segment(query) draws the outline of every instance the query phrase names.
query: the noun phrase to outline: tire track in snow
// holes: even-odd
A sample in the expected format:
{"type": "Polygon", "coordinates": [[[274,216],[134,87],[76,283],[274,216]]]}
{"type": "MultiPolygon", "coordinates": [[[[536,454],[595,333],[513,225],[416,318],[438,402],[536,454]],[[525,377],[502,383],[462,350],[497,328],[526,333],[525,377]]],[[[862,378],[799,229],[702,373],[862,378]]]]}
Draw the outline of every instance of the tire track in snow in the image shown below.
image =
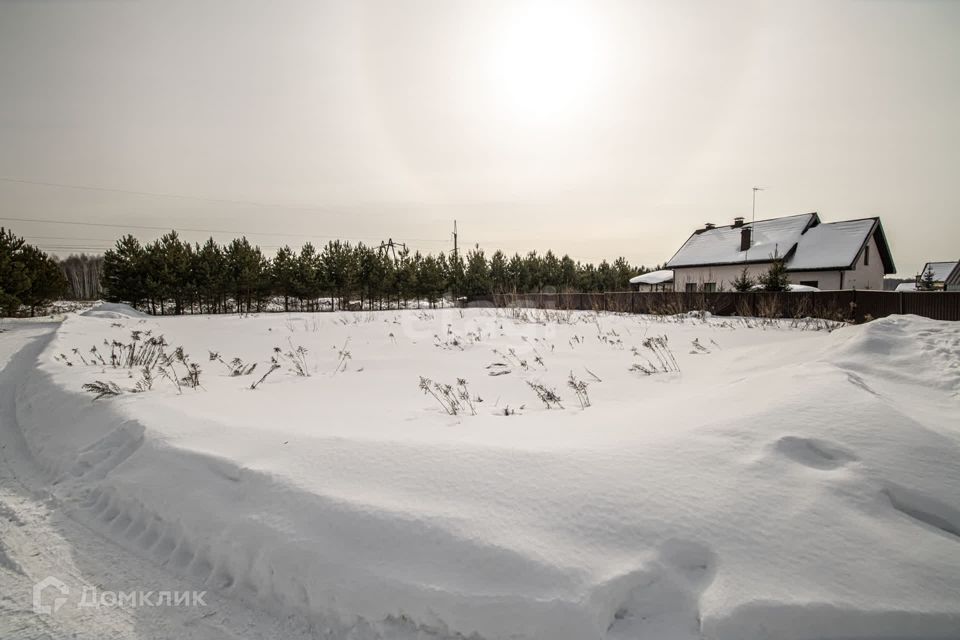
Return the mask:
{"type": "Polygon", "coordinates": [[[211,593],[205,594],[206,607],[77,607],[84,588],[121,592],[156,590],[189,591],[202,588],[179,579],[122,549],[68,515],[64,506],[47,488],[47,484],[36,467],[16,420],[15,398],[17,384],[36,363],[37,356],[52,336],[57,324],[30,325],[5,332],[0,337],[0,460],[0,635],[5,640],[47,638],[160,640],[170,638],[194,640],[220,640],[315,637],[309,630],[289,621],[281,621],[211,593]],[[51,575],[69,586],[67,601],[55,614],[39,614],[33,611],[33,585],[51,575]]]}

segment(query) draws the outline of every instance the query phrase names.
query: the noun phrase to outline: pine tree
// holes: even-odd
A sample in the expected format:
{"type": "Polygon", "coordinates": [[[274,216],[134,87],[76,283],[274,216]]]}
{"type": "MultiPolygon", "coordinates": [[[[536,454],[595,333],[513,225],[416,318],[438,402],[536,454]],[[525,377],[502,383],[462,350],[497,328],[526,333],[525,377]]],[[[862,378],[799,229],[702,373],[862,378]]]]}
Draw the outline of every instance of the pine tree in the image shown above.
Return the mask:
{"type": "Polygon", "coordinates": [[[0,315],[15,315],[21,305],[21,295],[28,289],[30,282],[25,266],[18,258],[24,244],[23,240],[11,232],[0,227],[0,315]]]}
{"type": "Polygon", "coordinates": [[[289,246],[285,245],[279,249],[271,263],[271,276],[274,292],[283,298],[284,302],[284,311],[289,311],[289,306],[290,298],[295,295],[295,289],[294,284],[296,276],[296,259],[292,251],[289,246]]]}
{"type": "Polygon", "coordinates": [[[102,284],[103,292],[107,300],[113,302],[125,302],[136,308],[140,306],[148,298],[146,290],[146,252],[137,239],[128,234],[117,241],[113,249],[105,251],[104,258],[102,284]]]}
{"type": "Polygon", "coordinates": [[[224,252],[225,272],[225,285],[232,292],[237,312],[245,311],[249,313],[253,310],[255,301],[260,306],[264,292],[269,286],[269,274],[268,265],[259,248],[251,245],[246,238],[242,237],[231,242],[224,252]]]}
{"type": "Polygon", "coordinates": [[[444,288],[444,284],[440,262],[431,255],[427,255],[422,262],[419,273],[418,284],[431,307],[435,306],[436,302],[441,299],[444,288]]]}
{"type": "Polygon", "coordinates": [[[467,296],[481,296],[488,295],[491,291],[490,275],[488,265],[484,253],[481,249],[475,249],[467,253],[467,265],[464,280],[464,285],[463,294],[467,296]]]}
{"type": "Polygon", "coordinates": [[[606,260],[603,260],[597,268],[597,277],[599,285],[599,292],[605,292],[614,291],[616,288],[616,274],[606,260]]]}
{"type": "Polygon", "coordinates": [[[578,265],[568,255],[564,255],[561,260],[560,273],[560,280],[559,287],[560,291],[569,291],[576,288],[578,277],[578,265]]]}
{"type": "Polygon", "coordinates": [[[0,315],[16,315],[22,306],[29,307],[31,315],[40,307],[64,294],[67,287],[67,281],[58,263],[36,247],[28,244],[8,230],[0,228],[0,315]]]}
{"type": "Polygon", "coordinates": [[[771,264],[767,272],[758,278],[758,283],[763,286],[764,291],[785,291],[788,289],[789,281],[786,267],[782,259],[775,258],[771,264]]]}
{"type": "Polygon", "coordinates": [[[501,294],[508,291],[509,284],[508,263],[505,255],[502,251],[498,250],[491,256],[490,263],[490,281],[492,292],[497,294],[501,294]]]}
{"type": "Polygon", "coordinates": [[[615,275],[615,291],[628,291],[630,288],[630,280],[636,272],[625,258],[621,256],[615,260],[612,267],[615,275]]]}
{"type": "Polygon", "coordinates": [[[753,277],[749,275],[748,267],[744,267],[739,276],[733,280],[732,285],[735,290],[739,292],[746,292],[752,290],[756,283],[753,277]]]}
{"type": "Polygon", "coordinates": [[[38,308],[64,295],[68,287],[66,279],[58,264],[39,249],[29,244],[24,244],[19,259],[23,263],[30,282],[28,287],[20,294],[21,302],[30,309],[30,315],[34,316],[38,308]]]}
{"type": "Polygon", "coordinates": [[[936,289],[935,282],[935,275],[932,269],[928,268],[918,279],[917,284],[917,289],[924,291],[933,291],[936,289]]]}
{"type": "Polygon", "coordinates": [[[226,270],[224,253],[220,246],[210,237],[202,247],[198,245],[194,252],[194,278],[201,308],[205,305],[207,313],[215,313],[226,310],[226,270]]]}
{"type": "Polygon", "coordinates": [[[323,267],[324,280],[331,293],[337,298],[341,309],[346,308],[352,293],[355,281],[353,251],[350,244],[337,240],[328,242],[321,254],[321,260],[323,267]]]}
{"type": "Polygon", "coordinates": [[[561,266],[560,261],[552,251],[548,250],[541,259],[540,264],[540,278],[541,290],[548,287],[555,291],[559,286],[561,278],[561,266]]]}
{"type": "Polygon", "coordinates": [[[464,259],[460,253],[454,253],[449,259],[447,265],[447,284],[454,299],[458,298],[462,295],[465,271],[464,259]]]}

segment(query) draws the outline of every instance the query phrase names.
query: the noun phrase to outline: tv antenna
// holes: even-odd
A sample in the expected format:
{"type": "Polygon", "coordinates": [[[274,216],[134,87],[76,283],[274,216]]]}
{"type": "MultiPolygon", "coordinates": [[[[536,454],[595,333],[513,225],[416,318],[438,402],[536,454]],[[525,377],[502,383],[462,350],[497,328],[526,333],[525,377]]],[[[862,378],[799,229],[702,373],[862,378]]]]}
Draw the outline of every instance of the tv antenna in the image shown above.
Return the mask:
{"type": "Polygon", "coordinates": [[[753,195],[752,212],[751,225],[755,224],[756,200],[757,192],[765,190],[764,188],[756,187],[752,187],[753,195]]]}

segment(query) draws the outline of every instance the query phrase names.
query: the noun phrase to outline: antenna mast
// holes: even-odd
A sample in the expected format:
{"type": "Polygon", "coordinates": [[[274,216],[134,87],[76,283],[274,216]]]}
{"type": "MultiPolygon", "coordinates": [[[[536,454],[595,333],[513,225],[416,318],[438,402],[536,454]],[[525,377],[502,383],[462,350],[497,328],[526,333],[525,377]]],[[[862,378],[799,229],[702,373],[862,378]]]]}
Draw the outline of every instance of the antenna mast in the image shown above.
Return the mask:
{"type": "MultiPolygon", "coordinates": [[[[755,222],[756,202],[756,196],[758,191],[764,190],[763,188],[753,187],[752,189],[753,193],[752,215],[751,224],[752,227],[755,222]]],[[[752,234],[751,236],[751,244],[752,242],[752,234]]]]}
{"type": "Polygon", "coordinates": [[[454,220],[453,241],[454,246],[453,250],[453,254],[456,259],[458,252],[458,239],[457,222],[458,221],[454,220]]]}

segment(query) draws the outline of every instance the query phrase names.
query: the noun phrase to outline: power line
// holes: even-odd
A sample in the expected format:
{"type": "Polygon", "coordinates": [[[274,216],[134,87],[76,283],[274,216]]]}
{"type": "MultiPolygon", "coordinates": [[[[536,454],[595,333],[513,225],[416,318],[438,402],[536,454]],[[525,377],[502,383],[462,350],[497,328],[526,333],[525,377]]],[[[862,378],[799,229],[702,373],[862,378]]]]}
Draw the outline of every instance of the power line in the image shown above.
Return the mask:
{"type": "Polygon", "coordinates": [[[168,193],[142,191],[136,190],[72,184],[4,177],[0,177],[0,182],[58,188],[111,193],[119,193],[128,195],[189,200],[213,203],[241,205],[268,208],[283,208],[295,210],[316,211],[322,211],[332,213],[342,213],[326,207],[311,206],[307,207],[300,207],[292,205],[280,205],[255,201],[208,197],[168,193]]]}
{"type": "MultiPolygon", "coordinates": [[[[192,228],[180,227],[176,231],[211,234],[231,234],[235,236],[258,236],[300,238],[320,238],[338,240],[365,240],[369,242],[375,242],[370,238],[347,238],[342,236],[315,234],[268,232],[250,232],[237,230],[192,228]]],[[[131,229],[157,231],[170,231],[173,227],[130,224],[131,223],[119,224],[71,221],[48,219],[37,219],[10,217],[0,217],[0,220],[5,221],[48,224],[109,228],[131,229]]],[[[403,240],[411,242],[425,242],[446,244],[447,240],[419,238],[407,238],[403,240]]]]}
{"type": "Polygon", "coordinates": [[[83,237],[61,236],[47,236],[25,235],[22,237],[27,240],[61,240],[76,241],[99,242],[107,242],[112,243],[114,239],[106,238],[89,238],[83,237]]]}

